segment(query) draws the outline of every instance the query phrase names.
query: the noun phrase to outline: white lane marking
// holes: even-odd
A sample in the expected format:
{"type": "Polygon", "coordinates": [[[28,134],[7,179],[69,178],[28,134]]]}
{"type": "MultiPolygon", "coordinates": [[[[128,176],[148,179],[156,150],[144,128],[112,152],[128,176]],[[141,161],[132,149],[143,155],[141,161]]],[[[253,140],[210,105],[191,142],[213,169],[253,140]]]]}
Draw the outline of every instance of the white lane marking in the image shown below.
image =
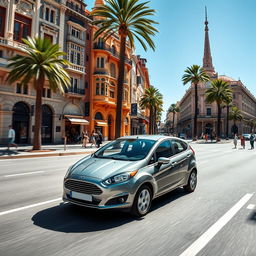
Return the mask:
{"type": "Polygon", "coordinates": [[[6,211],[0,212],[0,216],[16,212],[31,208],[47,204],[58,201],[62,200],[62,198],[59,198],[51,200],[38,203],[22,207],[13,209],[6,211]]]}
{"type": "Polygon", "coordinates": [[[204,233],[193,243],[179,256],[194,256],[198,254],[209,242],[235,215],[247,202],[253,195],[253,193],[251,194],[248,193],[243,197],[228,211],[204,233]]]}
{"type": "Polygon", "coordinates": [[[256,207],[255,206],[254,204],[249,204],[247,207],[247,209],[252,210],[256,207]]]}
{"type": "Polygon", "coordinates": [[[36,171],[34,172],[21,173],[17,174],[4,175],[4,177],[9,178],[7,177],[11,177],[20,176],[27,175],[36,174],[43,173],[46,171],[36,171]]]}

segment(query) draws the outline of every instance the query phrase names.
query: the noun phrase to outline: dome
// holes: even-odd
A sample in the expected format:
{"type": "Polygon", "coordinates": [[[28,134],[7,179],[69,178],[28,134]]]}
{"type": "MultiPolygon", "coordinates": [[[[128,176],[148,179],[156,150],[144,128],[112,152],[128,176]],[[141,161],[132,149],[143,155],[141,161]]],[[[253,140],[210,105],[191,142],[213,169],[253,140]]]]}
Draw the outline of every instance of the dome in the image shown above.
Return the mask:
{"type": "Polygon", "coordinates": [[[221,75],[217,77],[219,78],[218,79],[228,82],[232,81],[236,81],[236,80],[232,78],[225,75],[221,75]]]}

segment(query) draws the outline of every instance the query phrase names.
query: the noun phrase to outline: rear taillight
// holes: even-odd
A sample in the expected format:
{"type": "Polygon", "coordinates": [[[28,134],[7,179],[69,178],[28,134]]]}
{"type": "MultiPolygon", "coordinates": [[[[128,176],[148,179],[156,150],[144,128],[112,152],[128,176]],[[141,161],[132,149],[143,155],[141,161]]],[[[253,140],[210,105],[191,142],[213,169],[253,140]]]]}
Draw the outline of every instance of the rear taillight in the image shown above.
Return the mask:
{"type": "Polygon", "coordinates": [[[195,152],[191,146],[188,147],[192,150],[192,151],[195,156],[195,152]]]}

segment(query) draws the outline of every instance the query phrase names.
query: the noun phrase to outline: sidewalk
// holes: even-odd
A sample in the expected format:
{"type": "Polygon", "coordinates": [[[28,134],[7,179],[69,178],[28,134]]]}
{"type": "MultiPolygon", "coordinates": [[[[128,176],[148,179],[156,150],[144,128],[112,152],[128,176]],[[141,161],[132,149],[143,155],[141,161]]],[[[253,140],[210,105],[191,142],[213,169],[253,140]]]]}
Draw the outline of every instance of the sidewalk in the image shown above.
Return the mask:
{"type": "MultiPolygon", "coordinates": [[[[66,150],[64,150],[64,145],[59,144],[57,145],[43,145],[42,147],[42,151],[40,152],[32,152],[32,145],[26,146],[21,146],[16,149],[15,147],[11,147],[9,151],[8,151],[6,146],[4,147],[0,147],[0,160],[5,159],[29,158],[36,157],[62,156],[84,154],[89,154],[94,152],[98,149],[94,145],[91,149],[89,142],[89,146],[86,148],[82,148],[82,144],[74,144],[68,145],[66,146],[66,150]]],[[[102,146],[109,142],[110,141],[104,141],[102,145],[100,146],[102,146]]]]}

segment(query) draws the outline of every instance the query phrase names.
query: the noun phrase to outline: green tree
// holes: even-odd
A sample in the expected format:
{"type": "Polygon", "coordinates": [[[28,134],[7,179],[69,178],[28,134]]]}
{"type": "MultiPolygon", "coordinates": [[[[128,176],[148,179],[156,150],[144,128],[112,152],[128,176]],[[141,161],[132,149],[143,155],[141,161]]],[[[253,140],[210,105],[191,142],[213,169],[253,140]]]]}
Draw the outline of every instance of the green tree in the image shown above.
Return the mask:
{"type": "Polygon", "coordinates": [[[20,83],[25,85],[32,82],[36,91],[35,126],[33,146],[33,150],[41,150],[41,141],[42,105],[42,93],[46,78],[49,83],[49,87],[54,91],[58,90],[63,93],[65,88],[67,88],[70,84],[70,77],[64,69],[63,66],[68,66],[69,62],[65,59],[61,59],[58,57],[65,55],[66,53],[59,51],[59,44],[52,44],[49,39],[32,38],[22,39],[26,46],[22,51],[27,55],[23,56],[18,55],[10,59],[8,66],[11,70],[7,79],[10,83],[14,83],[16,81],[20,81],[20,83]]]}
{"type": "Polygon", "coordinates": [[[256,119],[255,118],[253,119],[245,120],[245,122],[249,127],[250,125],[250,132],[252,133],[256,127],[256,119]]]}
{"type": "Polygon", "coordinates": [[[99,36],[103,35],[103,40],[105,40],[113,34],[119,34],[120,40],[120,58],[118,68],[117,101],[116,113],[115,136],[120,137],[122,114],[122,103],[123,89],[125,65],[125,53],[127,40],[133,49],[135,37],[138,40],[145,50],[147,50],[147,45],[155,51],[155,45],[151,37],[154,36],[157,30],[153,25],[158,23],[148,17],[155,15],[155,10],[151,9],[146,5],[150,2],[141,2],[138,0],[106,0],[106,4],[95,8],[92,13],[93,16],[102,17],[94,21],[94,24],[99,26],[99,27],[94,36],[95,41],[99,36]]]}
{"type": "MultiPolygon", "coordinates": [[[[236,127],[236,121],[241,121],[243,120],[243,116],[241,111],[235,106],[231,108],[231,112],[229,114],[229,120],[233,120],[234,121],[233,126],[234,127],[236,127]]],[[[237,133],[237,131],[234,131],[234,133],[237,133]]]]}
{"type": "Polygon", "coordinates": [[[185,85],[188,83],[192,83],[194,86],[195,91],[195,95],[194,102],[195,100],[194,125],[193,136],[193,140],[197,140],[197,125],[198,107],[198,84],[201,82],[205,82],[209,80],[209,77],[205,72],[203,68],[197,65],[193,65],[190,67],[186,67],[188,68],[184,71],[185,73],[182,78],[183,84],[185,85]]]}
{"type": "Polygon", "coordinates": [[[149,108],[150,112],[149,123],[149,134],[154,134],[155,130],[155,126],[157,117],[157,113],[162,111],[161,110],[163,102],[163,97],[159,90],[152,86],[151,86],[145,90],[145,92],[140,101],[140,106],[144,108],[149,108]]]}
{"type": "Polygon", "coordinates": [[[228,98],[227,101],[223,102],[222,107],[225,108],[226,108],[226,139],[228,139],[229,135],[229,113],[230,109],[233,105],[232,102],[232,98],[228,98]]]}
{"type": "Polygon", "coordinates": [[[212,80],[211,87],[207,89],[205,93],[206,95],[206,102],[212,103],[216,101],[218,113],[217,122],[217,141],[219,141],[221,136],[221,113],[222,107],[221,109],[221,104],[228,102],[232,100],[232,91],[227,83],[221,80],[217,79],[213,81],[212,80]]]}
{"type": "Polygon", "coordinates": [[[173,114],[172,127],[173,133],[175,130],[174,126],[175,118],[175,114],[179,112],[180,110],[179,106],[176,104],[171,104],[171,105],[168,110],[168,113],[172,113],[173,114]]]}

